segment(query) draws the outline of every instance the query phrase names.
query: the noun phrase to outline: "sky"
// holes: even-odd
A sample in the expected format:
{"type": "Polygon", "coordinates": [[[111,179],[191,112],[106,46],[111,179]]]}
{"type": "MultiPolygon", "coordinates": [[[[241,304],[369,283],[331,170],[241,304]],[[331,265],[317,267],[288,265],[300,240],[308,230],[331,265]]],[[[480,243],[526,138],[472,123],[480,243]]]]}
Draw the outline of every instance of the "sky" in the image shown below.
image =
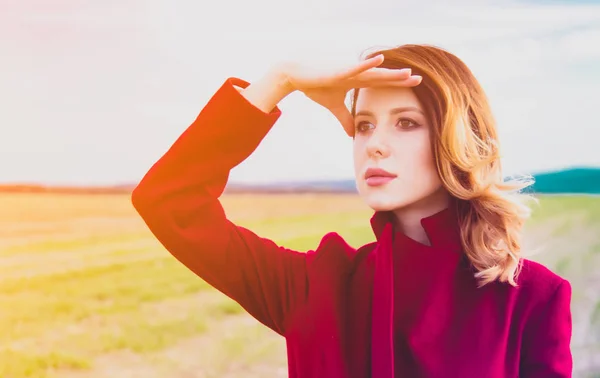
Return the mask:
{"type": "MultiPolygon", "coordinates": [[[[332,65],[354,63],[369,49],[412,43],[433,44],[453,52],[471,68],[487,92],[499,130],[504,171],[507,175],[532,173],[572,166],[600,166],[600,1],[453,1],[451,6],[439,0],[318,0],[191,1],[125,0],[88,1],[62,0],[0,0],[0,183],[39,183],[69,185],[99,185],[137,182],[195,118],[201,109],[228,77],[239,77],[251,82],[259,79],[273,64],[286,60],[332,65]]],[[[231,182],[268,182],[353,178],[352,142],[329,113],[297,92],[280,103],[283,115],[255,152],[231,172],[231,182]]]]}

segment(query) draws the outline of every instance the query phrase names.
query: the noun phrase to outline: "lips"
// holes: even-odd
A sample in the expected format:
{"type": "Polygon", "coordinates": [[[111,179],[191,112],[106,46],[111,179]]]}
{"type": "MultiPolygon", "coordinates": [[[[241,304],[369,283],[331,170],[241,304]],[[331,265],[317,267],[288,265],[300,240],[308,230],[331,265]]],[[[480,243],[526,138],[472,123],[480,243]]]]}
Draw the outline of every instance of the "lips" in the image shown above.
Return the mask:
{"type": "Polygon", "coordinates": [[[379,168],[368,168],[365,173],[365,179],[368,179],[372,177],[386,177],[395,178],[397,175],[391,173],[379,168]]]}
{"type": "Polygon", "coordinates": [[[378,186],[383,185],[391,181],[397,177],[397,175],[384,170],[380,168],[368,168],[365,173],[365,178],[367,185],[372,186],[378,186]]]}

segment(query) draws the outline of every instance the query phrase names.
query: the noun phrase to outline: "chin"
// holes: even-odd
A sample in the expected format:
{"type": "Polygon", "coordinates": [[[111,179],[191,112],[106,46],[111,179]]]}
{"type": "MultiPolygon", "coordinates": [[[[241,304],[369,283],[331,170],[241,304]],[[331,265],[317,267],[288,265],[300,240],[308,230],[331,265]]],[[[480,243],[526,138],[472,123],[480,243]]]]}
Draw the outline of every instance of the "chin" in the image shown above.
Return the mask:
{"type": "Polygon", "coordinates": [[[379,212],[395,210],[406,206],[414,202],[409,199],[402,196],[397,193],[393,195],[383,192],[379,193],[366,193],[362,195],[364,202],[372,209],[379,212]]]}

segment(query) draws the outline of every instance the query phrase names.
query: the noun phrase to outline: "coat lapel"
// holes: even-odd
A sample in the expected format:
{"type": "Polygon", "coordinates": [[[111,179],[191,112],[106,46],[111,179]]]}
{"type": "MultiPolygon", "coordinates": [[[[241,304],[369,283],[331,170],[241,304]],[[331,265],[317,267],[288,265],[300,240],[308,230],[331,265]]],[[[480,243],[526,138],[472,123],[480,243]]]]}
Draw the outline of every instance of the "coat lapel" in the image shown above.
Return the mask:
{"type": "Polygon", "coordinates": [[[393,287],[394,283],[392,246],[393,232],[393,226],[391,222],[379,223],[381,215],[377,214],[372,221],[378,241],[378,245],[374,251],[375,255],[375,270],[373,283],[372,304],[371,361],[371,378],[394,378],[393,312],[394,306],[394,296],[393,287]]]}

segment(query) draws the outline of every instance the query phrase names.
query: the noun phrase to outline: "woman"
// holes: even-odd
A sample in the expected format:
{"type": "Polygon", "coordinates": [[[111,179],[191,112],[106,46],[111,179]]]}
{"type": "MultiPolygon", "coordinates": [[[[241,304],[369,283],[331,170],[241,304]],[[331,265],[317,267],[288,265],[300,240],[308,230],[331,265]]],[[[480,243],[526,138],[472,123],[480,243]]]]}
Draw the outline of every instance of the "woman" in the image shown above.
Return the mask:
{"type": "Polygon", "coordinates": [[[132,202],[154,234],[171,253],[197,275],[242,305],[251,315],[287,339],[289,377],[365,377],[382,378],[405,377],[568,377],[572,376],[570,283],[538,264],[519,257],[520,229],[528,209],[518,201],[519,185],[502,182],[496,129],[483,91],[467,67],[455,56],[437,47],[406,45],[376,53],[351,68],[321,75],[310,68],[287,64],[272,69],[264,78],[250,85],[239,79],[228,79],[174,145],[148,172],[133,193],[132,202]],[[228,221],[219,200],[231,169],[251,155],[281,114],[276,104],[295,90],[330,110],[353,139],[356,180],[360,195],[375,212],[370,222],[377,240],[356,250],[335,233],[326,234],[316,250],[305,252],[291,251],[228,221]],[[350,89],[356,89],[350,111],[343,102],[350,89]]]}

